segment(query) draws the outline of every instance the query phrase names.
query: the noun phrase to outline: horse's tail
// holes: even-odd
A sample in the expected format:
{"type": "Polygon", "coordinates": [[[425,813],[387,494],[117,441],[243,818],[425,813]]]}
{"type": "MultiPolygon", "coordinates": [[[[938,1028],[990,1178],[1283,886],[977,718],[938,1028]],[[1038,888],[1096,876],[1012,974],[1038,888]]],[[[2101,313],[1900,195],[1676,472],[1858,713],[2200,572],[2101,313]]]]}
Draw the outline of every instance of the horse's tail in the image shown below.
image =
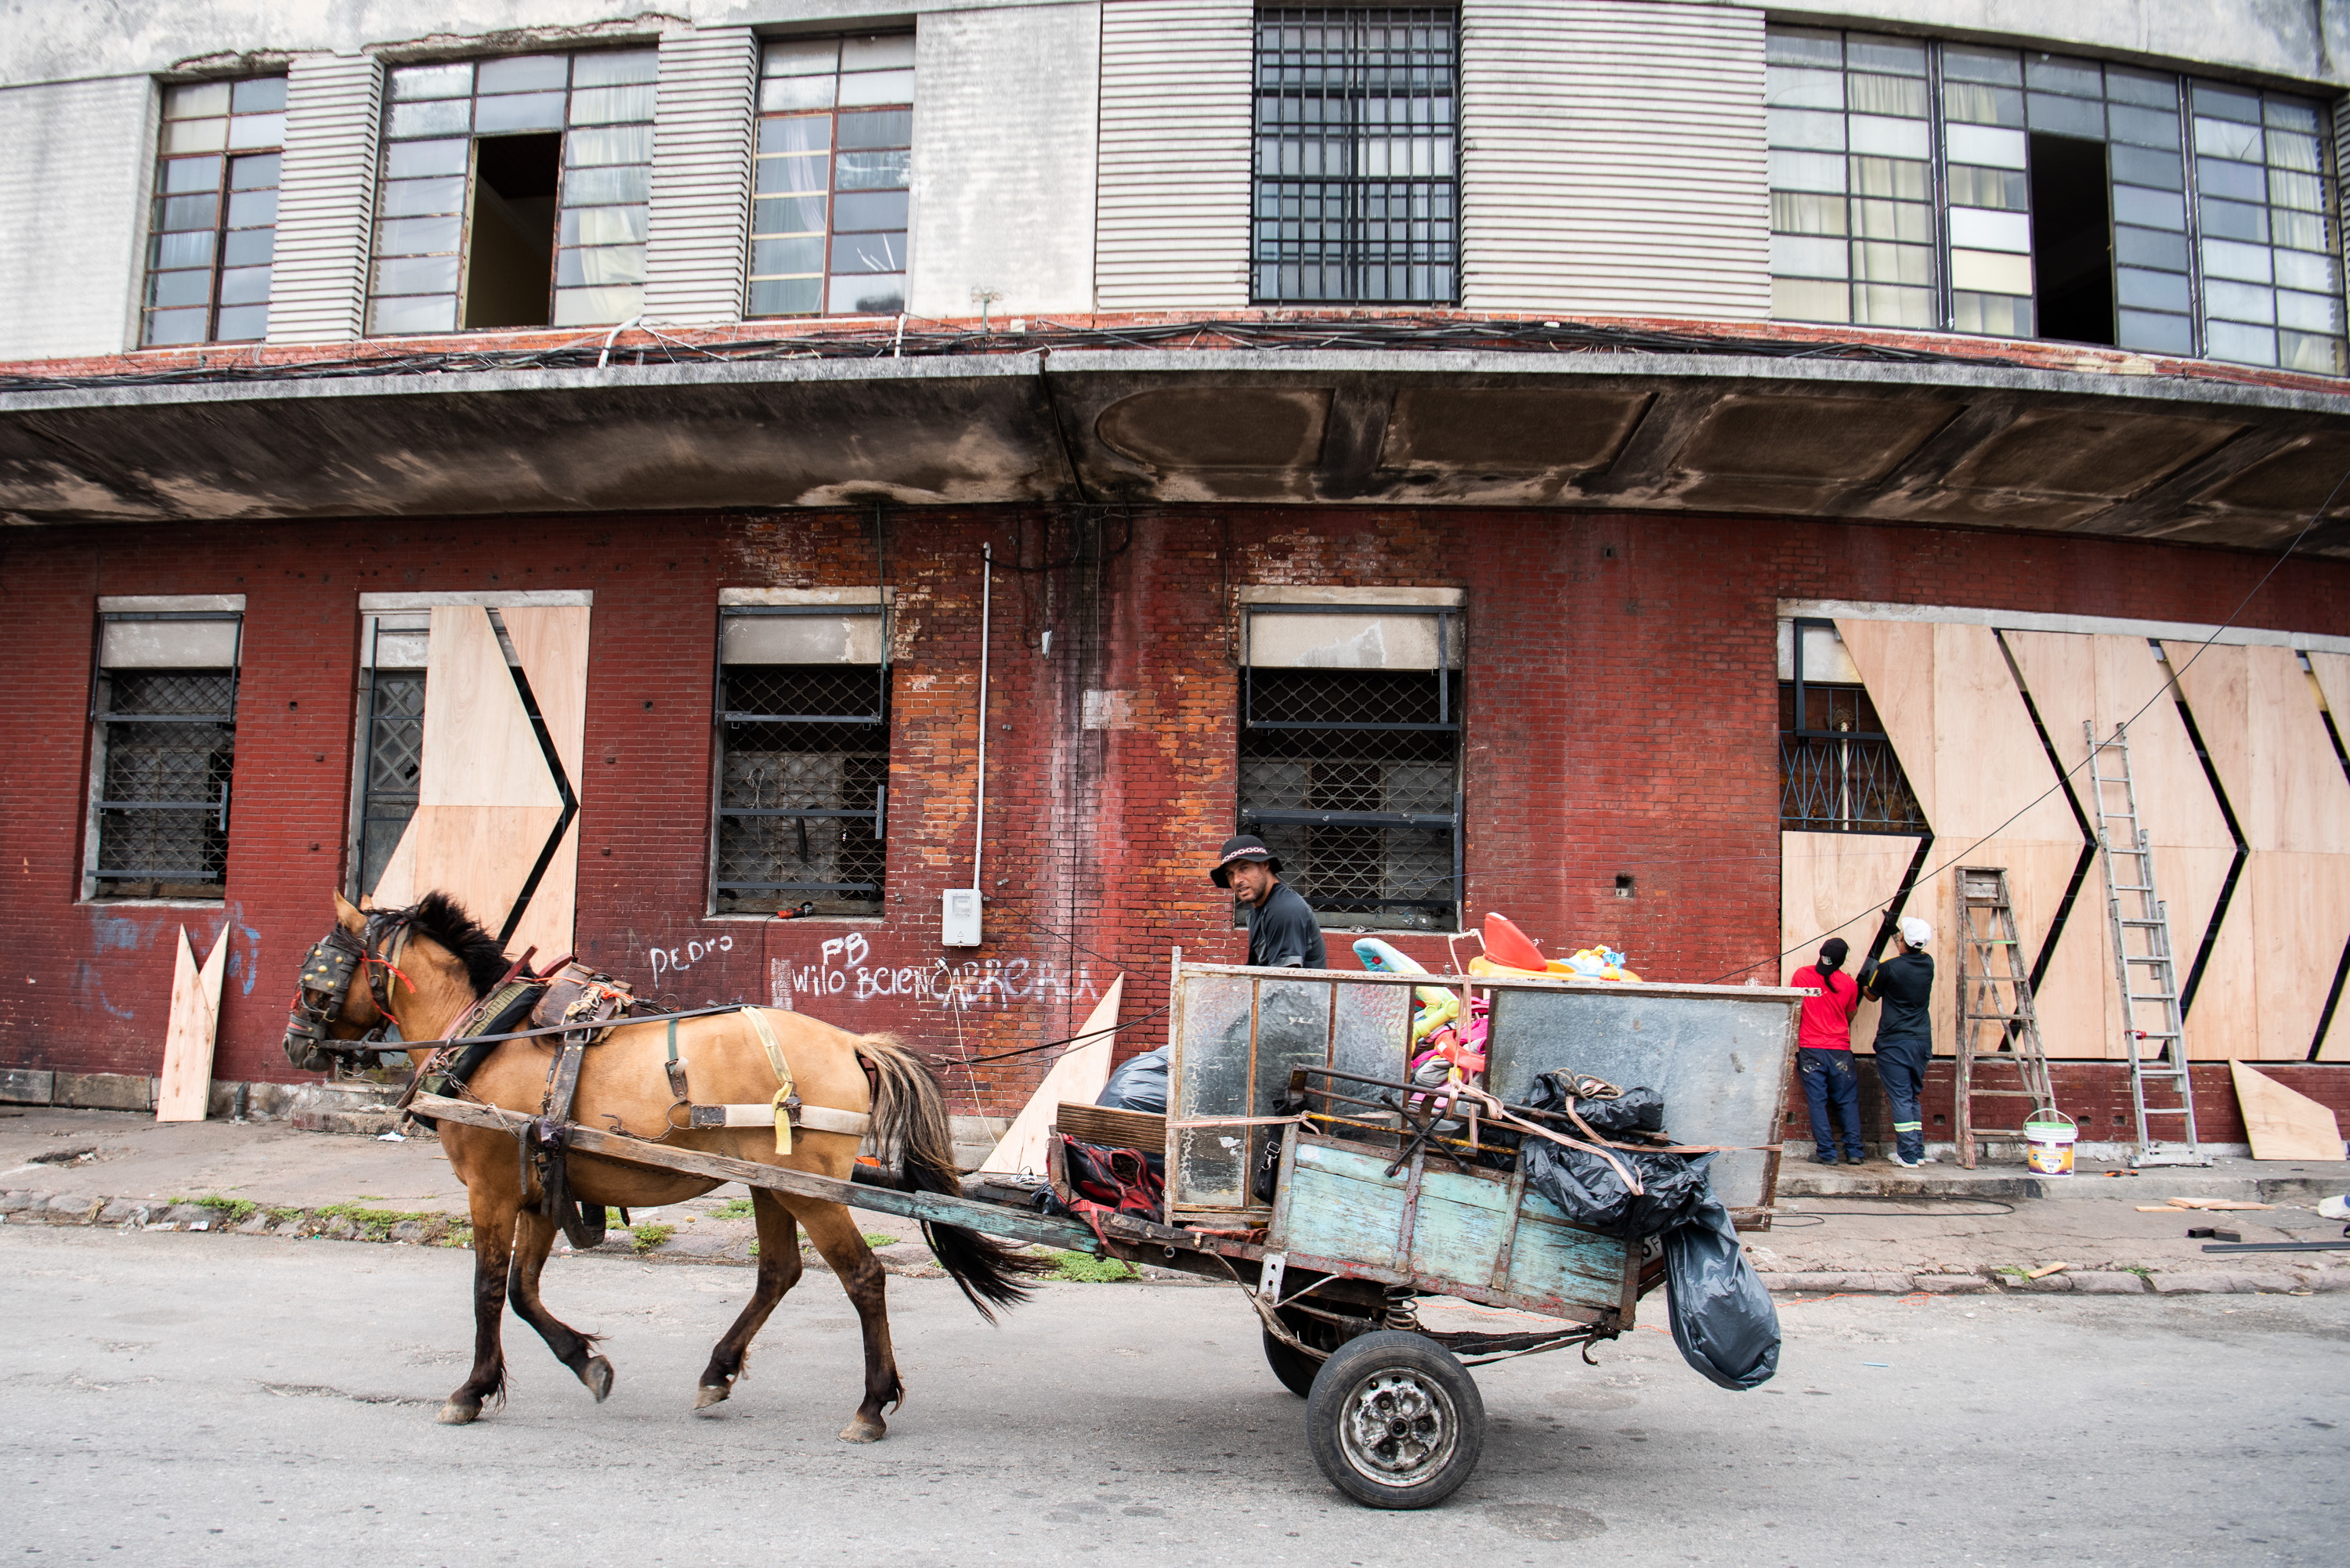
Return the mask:
{"type": "MultiPolygon", "coordinates": [[[[892,1035],[872,1033],[859,1038],[858,1052],[876,1073],[876,1091],[871,1116],[875,1141],[885,1160],[894,1149],[905,1177],[915,1190],[961,1197],[943,1092],[930,1066],[892,1035]]],[[[983,1316],[993,1324],[995,1307],[1017,1305],[1030,1297],[1022,1277],[1045,1272],[1047,1266],[995,1239],[963,1227],[925,1221],[923,1234],[936,1258],[983,1316]]]]}

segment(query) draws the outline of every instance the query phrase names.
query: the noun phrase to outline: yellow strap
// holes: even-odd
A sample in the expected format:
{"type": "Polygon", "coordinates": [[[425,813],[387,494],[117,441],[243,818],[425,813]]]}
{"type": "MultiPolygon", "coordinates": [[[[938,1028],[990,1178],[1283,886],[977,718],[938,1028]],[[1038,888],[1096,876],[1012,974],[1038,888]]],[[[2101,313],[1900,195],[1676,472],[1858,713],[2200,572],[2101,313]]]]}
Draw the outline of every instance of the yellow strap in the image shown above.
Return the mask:
{"type": "Polygon", "coordinates": [[[783,1155],[792,1153],[792,1132],[786,1102],[794,1091],[794,1082],[780,1044],[762,1010],[754,1007],[746,1007],[742,1010],[753,1023],[779,1082],[779,1086],[772,1101],[776,1152],[783,1155]]]}

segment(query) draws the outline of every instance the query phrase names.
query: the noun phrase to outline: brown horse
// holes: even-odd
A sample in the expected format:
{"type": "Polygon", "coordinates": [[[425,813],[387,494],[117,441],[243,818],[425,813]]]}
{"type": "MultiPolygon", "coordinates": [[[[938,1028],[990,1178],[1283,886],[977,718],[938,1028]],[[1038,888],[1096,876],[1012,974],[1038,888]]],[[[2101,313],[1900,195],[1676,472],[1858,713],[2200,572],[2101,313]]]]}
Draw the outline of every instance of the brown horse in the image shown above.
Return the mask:
{"type": "MultiPolygon", "coordinates": [[[[289,1056],[324,1033],[327,1051],[393,1020],[402,1041],[438,1041],[509,969],[499,942],[446,895],[432,893],[406,911],[364,911],[337,896],[338,930],[313,950],[289,1032],[289,1056]],[[316,982],[319,955],[343,952],[350,977],[325,995],[316,982]]],[[[612,1386],[612,1364],[540,1302],[540,1275],[559,1225],[540,1211],[541,1187],[513,1136],[444,1120],[438,1129],[445,1154],[468,1189],[475,1258],[476,1354],[470,1375],[440,1409],[442,1423],[472,1423],[487,1399],[504,1400],[501,1314],[507,1301],[601,1402],[612,1386]]],[[[698,1386],[697,1409],[723,1401],[744,1370],[750,1342],[801,1272],[799,1226],[839,1279],[860,1317],[865,1350],[865,1397],[840,1438],[868,1443],[885,1436],[884,1407],[903,1401],[884,1304],[884,1272],[843,1205],[754,1189],[758,1263],[754,1294],[714,1348],[698,1386]]],[[[959,1193],[941,1088],[923,1061],[889,1035],[854,1035],[794,1012],[765,1011],[805,1106],[869,1114],[877,1147],[899,1152],[907,1183],[918,1190],[959,1193]]],[[[650,1138],[662,1136],[675,1098],[665,1075],[670,1027],[659,1020],[619,1027],[585,1052],[572,1114],[576,1122],[650,1138]]],[[[697,1103],[766,1103],[777,1093],[775,1071],[749,1019],[738,1012],[680,1020],[674,1039],[697,1103]]],[[[671,1131],[669,1145],[849,1180],[859,1140],[847,1133],[795,1129],[790,1154],[778,1155],[772,1127],[671,1131]]],[[[967,1229],[925,1226],[936,1256],[983,1314],[1026,1298],[1019,1278],[1039,1265],[967,1229]]],[[[671,1205],[711,1191],[721,1182],[571,1153],[567,1159],[570,1191],[581,1203],[627,1208],[671,1205]]],[[[539,1113],[557,1041],[546,1035],[496,1044],[463,1088],[463,1096],[534,1116],[539,1113]]]]}

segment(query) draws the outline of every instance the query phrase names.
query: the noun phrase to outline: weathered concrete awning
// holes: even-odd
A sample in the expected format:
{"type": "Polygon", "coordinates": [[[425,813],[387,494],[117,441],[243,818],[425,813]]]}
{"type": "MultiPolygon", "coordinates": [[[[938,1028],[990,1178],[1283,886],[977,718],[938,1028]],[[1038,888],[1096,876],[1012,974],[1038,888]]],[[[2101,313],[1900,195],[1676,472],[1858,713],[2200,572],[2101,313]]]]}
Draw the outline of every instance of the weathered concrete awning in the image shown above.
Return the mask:
{"type": "MultiPolygon", "coordinates": [[[[901,359],[769,359],[662,366],[296,378],[264,382],[104,386],[0,394],[0,505],[16,524],[567,513],[834,505],[889,497],[904,504],[1104,501],[1641,508],[2006,527],[2269,548],[2299,532],[2350,465],[2350,396],[2203,379],[1968,365],[1703,355],[1087,349],[901,359]]],[[[2310,533],[2304,550],[2350,557],[2350,525],[2329,521],[2310,533]]]]}

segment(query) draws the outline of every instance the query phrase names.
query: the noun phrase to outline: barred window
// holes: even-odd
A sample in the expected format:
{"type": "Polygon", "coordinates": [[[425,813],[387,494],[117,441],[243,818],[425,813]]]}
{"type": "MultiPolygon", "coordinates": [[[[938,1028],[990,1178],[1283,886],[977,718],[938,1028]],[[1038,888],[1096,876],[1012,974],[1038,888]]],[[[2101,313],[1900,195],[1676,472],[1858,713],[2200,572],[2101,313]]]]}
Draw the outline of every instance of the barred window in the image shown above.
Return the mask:
{"type": "Polygon", "coordinates": [[[760,89],[748,315],[754,317],[827,314],[893,314],[905,309],[915,56],[912,34],[775,42],[765,49],[760,89]]]}
{"type": "Polygon", "coordinates": [[[398,66],[390,72],[381,188],[375,228],[368,330],[372,335],[450,332],[461,328],[608,324],[628,321],[642,310],[657,74],[657,51],[646,47],[398,66]]]}
{"type": "Polygon", "coordinates": [[[430,638],[430,611],[375,613],[365,617],[362,630],[362,691],[356,809],[357,824],[351,896],[375,889],[420,803],[430,638]]]}
{"type": "Polygon", "coordinates": [[[710,908],[721,914],[770,914],[786,909],[837,915],[879,915],[883,909],[889,753],[889,672],[884,617],[880,605],[758,605],[723,606],[721,618],[716,723],[719,772],[710,908]]]}
{"type": "Polygon", "coordinates": [[[1888,736],[1831,620],[1796,619],[1780,624],[1780,746],[1783,831],[1918,835],[1929,829],[1888,736]]]}
{"type": "Polygon", "coordinates": [[[1257,303],[1452,303],[1457,297],[1458,233],[1456,13],[1450,8],[1266,8],[1257,12],[1253,293],[1257,303]]]}
{"type": "Polygon", "coordinates": [[[140,343],[147,347],[261,340],[267,328],[286,91],[285,77],[265,77],[171,86],[163,90],[161,131],[150,232],[140,343]]]}
{"type": "Polygon", "coordinates": [[[169,898],[219,900],[224,897],[232,785],[241,612],[217,609],[102,610],[91,712],[95,732],[84,897],[91,899],[169,898]]]}
{"type": "Polygon", "coordinates": [[[2094,59],[1854,32],[1774,26],[1768,30],[1767,96],[1773,213],[1773,315],[1785,319],[1911,327],[2083,342],[2340,375],[2345,338],[2334,161],[2323,104],[2307,98],[2197,80],[2094,59]]]}
{"type": "Polygon", "coordinates": [[[1306,898],[1325,928],[1455,930],[1462,895],[1461,739],[1463,689],[1457,659],[1460,608],[1284,605],[1244,607],[1239,797],[1239,829],[1260,836],[1284,863],[1283,878],[1306,898]]]}

